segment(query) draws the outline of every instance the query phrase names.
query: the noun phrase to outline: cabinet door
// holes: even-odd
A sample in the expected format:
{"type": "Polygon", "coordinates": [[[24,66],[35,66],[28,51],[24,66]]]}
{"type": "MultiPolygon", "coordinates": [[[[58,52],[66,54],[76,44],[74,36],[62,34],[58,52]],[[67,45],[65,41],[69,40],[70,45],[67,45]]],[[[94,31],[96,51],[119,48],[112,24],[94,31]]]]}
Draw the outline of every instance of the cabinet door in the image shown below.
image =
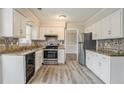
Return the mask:
{"type": "Polygon", "coordinates": [[[37,51],[35,54],[35,72],[37,72],[37,71],[39,67],[37,66],[39,66],[38,62],[39,64],[39,53],[37,51]]]}
{"type": "Polygon", "coordinates": [[[110,16],[105,17],[104,19],[102,19],[101,23],[102,21],[101,26],[102,39],[106,39],[111,37],[110,34],[111,34],[110,29],[110,16]]]}
{"type": "Polygon", "coordinates": [[[65,36],[65,35],[64,31],[65,33],[64,28],[58,28],[57,32],[58,36],[58,40],[64,40],[65,36]]]}
{"type": "Polygon", "coordinates": [[[8,37],[13,37],[13,9],[11,8],[2,8],[4,9],[0,9],[0,23],[1,25],[0,26],[1,36],[8,37]]]}
{"type": "Polygon", "coordinates": [[[20,35],[21,27],[21,23],[20,20],[21,22],[20,15],[17,11],[14,11],[14,32],[13,33],[15,37],[19,37],[20,35]]]}
{"type": "Polygon", "coordinates": [[[102,62],[100,64],[100,78],[106,83],[110,83],[110,61],[108,57],[102,57],[102,61],[101,59],[102,62]]]}
{"type": "Polygon", "coordinates": [[[91,56],[91,60],[92,64],[91,69],[98,77],[99,75],[99,64],[100,58],[98,54],[94,52],[92,52],[91,56]]]}
{"type": "Polygon", "coordinates": [[[2,57],[1,63],[2,61],[2,75],[3,79],[2,77],[3,81],[2,79],[3,82],[1,83],[8,84],[25,84],[26,82],[26,77],[25,79],[26,73],[25,74],[26,71],[25,66],[26,68],[25,62],[26,64],[25,59],[25,57],[23,56],[14,56],[6,55],[2,55],[1,59],[2,57]],[[13,65],[12,63],[13,61],[13,65]]]}
{"type": "Polygon", "coordinates": [[[111,28],[110,26],[111,30],[111,37],[113,38],[117,38],[121,37],[121,33],[122,35],[121,30],[121,13],[120,9],[118,10],[112,14],[110,16],[110,24],[111,28]]]}
{"type": "Polygon", "coordinates": [[[44,37],[45,33],[45,28],[42,28],[41,26],[40,31],[40,38],[41,40],[45,40],[45,35],[44,37]]]}
{"type": "Polygon", "coordinates": [[[39,50],[39,62],[40,66],[42,66],[43,60],[43,50],[39,50]]]}
{"type": "Polygon", "coordinates": [[[21,26],[20,29],[21,27],[20,36],[20,37],[24,37],[22,38],[26,37],[26,18],[22,15],[20,13],[20,17],[21,23],[20,22],[21,26]]]}
{"type": "Polygon", "coordinates": [[[39,30],[39,26],[34,25],[32,30],[31,39],[34,40],[39,40],[40,38],[40,34],[39,36],[40,31],[39,30]]]}
{"type": "Polygon", "coordinates": [[[65,62],[65,50],[63,49],[58,49],[58,63],[60,64],[64,64],[65,62]]]}
{"type": "Polygon", "coordinates": [[[36,52],[35,55],[35,71],[36,73],[41,66],[42,66],[43,60],[43,50],[40,50],[36,52]]]}
{"type": "Polygon", "coordinates": [[[92,38],[93,40],[97,39],[97,32],[96,31],[95,24],[93,24],[92,27],[92,38]]]}
{"type": "Polygon", "coordinates": [[[91,71],[92,69],[92,59],[91,55],[89,51],[87,51],[86,54],[86,65],[91,71]]]}
{"type": "Polygon", "coordinates": [[[95,25],[96,35],[97,33],[96,39],[101,39],[101,21],[98,21],[95,25]]]}

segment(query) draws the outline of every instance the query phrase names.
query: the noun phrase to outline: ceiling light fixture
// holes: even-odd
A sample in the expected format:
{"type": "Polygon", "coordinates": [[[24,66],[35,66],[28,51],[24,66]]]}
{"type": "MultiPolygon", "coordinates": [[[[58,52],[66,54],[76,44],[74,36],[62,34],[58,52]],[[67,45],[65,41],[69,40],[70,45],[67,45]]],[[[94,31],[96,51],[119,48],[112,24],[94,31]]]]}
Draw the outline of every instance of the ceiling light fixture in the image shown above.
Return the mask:
{"type": "Polygon", "coordinates": [[[59,19],[62,20],[63,20],[67,17],[64,15],[59,15],[59,19]]]}

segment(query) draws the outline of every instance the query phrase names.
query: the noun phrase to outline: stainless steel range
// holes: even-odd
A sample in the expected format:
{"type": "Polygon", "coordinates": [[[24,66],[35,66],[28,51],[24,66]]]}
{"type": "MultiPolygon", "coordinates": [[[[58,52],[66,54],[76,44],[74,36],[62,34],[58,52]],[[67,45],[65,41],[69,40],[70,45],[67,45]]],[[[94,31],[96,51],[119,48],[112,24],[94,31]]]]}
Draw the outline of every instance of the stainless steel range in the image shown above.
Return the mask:
{"type": "Polygon", "coordinates": [[[58,46],[50,45],[48,47],[47,45],[45,49],[44,47],[44,60],[43,64],[57,64],[58,62],[58,46]]]}

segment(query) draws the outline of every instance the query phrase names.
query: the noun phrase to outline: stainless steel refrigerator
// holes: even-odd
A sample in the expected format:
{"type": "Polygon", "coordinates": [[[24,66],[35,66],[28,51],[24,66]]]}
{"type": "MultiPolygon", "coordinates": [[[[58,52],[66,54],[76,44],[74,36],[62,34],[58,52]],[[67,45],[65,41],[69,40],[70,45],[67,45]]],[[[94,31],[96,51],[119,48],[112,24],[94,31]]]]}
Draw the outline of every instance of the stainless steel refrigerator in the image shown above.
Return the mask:
{"type": "Polygon", "coordinates": [[[90,50],[95,49],[96,49],[96,41],[94,40],[92,40],[92,33],[81,33],[80,35],[79,33],[78,40],[78,60],[79,64],[84,65],[86,64],[86,49],[90,50]]]}

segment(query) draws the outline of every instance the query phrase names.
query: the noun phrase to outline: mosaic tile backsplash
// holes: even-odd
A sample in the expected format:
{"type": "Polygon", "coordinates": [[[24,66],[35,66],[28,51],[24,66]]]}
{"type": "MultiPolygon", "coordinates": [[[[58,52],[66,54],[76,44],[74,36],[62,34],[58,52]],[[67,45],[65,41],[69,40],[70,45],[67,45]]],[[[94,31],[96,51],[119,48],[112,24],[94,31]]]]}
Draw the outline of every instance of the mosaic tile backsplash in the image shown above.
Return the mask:
{"type": "Polygon", "coordinates": [[[111,39],[107,40],[98,40],[97,43],[97,50],[103,50],[117,52],[124,52],[124,39],[111,39]]]}
{"type": "MultiPolygon", "coordinates": [[[[46,46],[48,42],[45,40],[40,41],[42,40],[32,40],[30,45],[21,46],[23,45],[21,44],[19,44],[19,39],[15,38],[6,38],[8,37],[4,38],[1,37],[0,40],[0,54],[6,52],[10,52],[19,51],[23,49],[28,49],[32,48],[45,47],[46,46]]],[[[58,41],[54,43],[57,43],[59,45],[63,45],[64,44],[64,40],[56,40],[58,41]]]]}
{"type": "Polygon", "coordinates": [[[11,48],[17,44],[18,40],[19,39],[11,38],[0,38],[0,52],[3,51],[4,51],[9,48],[11,48]]]}

